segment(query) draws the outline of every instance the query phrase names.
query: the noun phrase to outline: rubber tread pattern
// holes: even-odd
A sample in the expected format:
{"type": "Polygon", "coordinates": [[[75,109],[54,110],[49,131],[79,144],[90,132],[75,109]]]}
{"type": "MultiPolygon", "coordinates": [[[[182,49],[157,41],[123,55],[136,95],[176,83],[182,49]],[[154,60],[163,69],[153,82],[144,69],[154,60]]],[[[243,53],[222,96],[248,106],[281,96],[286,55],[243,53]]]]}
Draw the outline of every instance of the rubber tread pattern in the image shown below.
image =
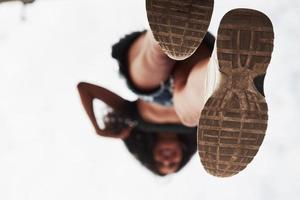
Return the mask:
{"type": "Polygon", "coordinates": [[[253,81],[257,77],[265,74],[268,66],[270,62],[273,49],[274,35],[272,23],[268,17],[262,13],[258,11],[247,9],[237,9],[231,11],[225,15],[221,21],[218,33],[217,42],[217,54],[222,78],[220,86],[208,100],[201,114],[198,129],[198,151],[203,165],[206,171],[214,176],[221,177],[230,177],[242,171],[252,161],[264,139],[267,127],[268,115],[268,107],[264,96],[255,87],[253,81]]]}
{"type": "Polygon", "coordinates": [[[153,33],[154,37],[159,43],[165,53],[171,58],[177,60],[183,60],[189,57],[194,53],[201,43],[206,33],[209,26],[213,10],[214,0],[184,0],[186,1],[178,0],[146,0],[147,15],[150,27],[153,33]]]}

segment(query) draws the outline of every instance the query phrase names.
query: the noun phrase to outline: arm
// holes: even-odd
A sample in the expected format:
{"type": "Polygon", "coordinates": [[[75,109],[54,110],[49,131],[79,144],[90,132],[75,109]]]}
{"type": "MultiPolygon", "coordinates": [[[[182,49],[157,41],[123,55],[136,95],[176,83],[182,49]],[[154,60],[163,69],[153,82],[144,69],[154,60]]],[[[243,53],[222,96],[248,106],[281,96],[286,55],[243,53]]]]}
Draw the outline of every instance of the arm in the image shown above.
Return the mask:
{"type": "Polygon", "coordinates": [[[95,98],[100,100],[115,110],[121,110],[123,109],[125,105],[129,103],[129,101],[125,100],[119,96],[107,90],[106,89],[92,84],[82,82],[78,84],[77,88],[78,88],[82,103],[86,112],[87,112],[88,116],[92,123],[97,133],[102,136],[109,137],[119,138],[123,139],[127,137],[129,134],[131,129],[129,126],[128,128],[117,133],[111,131],[105,130],[101,130],[97,123],[93,108],[93,101],[95,98]]]}

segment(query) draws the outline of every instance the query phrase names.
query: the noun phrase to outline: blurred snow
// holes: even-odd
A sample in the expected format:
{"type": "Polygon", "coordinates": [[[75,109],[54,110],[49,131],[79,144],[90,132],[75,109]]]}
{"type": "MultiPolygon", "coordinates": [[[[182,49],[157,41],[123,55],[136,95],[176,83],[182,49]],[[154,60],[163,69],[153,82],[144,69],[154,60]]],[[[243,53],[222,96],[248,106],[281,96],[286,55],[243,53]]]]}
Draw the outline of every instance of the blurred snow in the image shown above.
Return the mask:
{"type": "Polygon", "coordinates": [[[300,136],[299,131],[300,117],[298,103],[300,99],[300,73],[299,44],[300,28],[299,24],[300,12],[300,2],[296,0],[283,1],[269,0],[238,0],[217,1],[210,29],[215,34],[222,16],[231,9],[239,7],[253,8],[263,11],[272,19],[276,33],[275,48],[265,85],[270,117],[267,135],[259,153],[246,170],[233,178],[221,179],[210,176],[204,171],[197,155],[181,173],[164,179],[154,176],[140,165],[126,150],[122,142],[98,137],[94,132],[80,103],[76,85],[80,81],[87,81],[107,87],[129,99],[135,99],[134,95],[128,91],[124,83],[117,74],[117,63],[110,57],[111,45],[126,33],[147,28],[144,0],[109,0],[39,0],[26,8],[26,22],[21,20],[22,6],[18,3],[0,4],[0,166],[0,199],[9,200],[56,200],[68,199],[79,200],[83,199],[96,200],[134,199],[213,200],[217,199],[272,200],[299,199],[300,165],[300,136]]]}

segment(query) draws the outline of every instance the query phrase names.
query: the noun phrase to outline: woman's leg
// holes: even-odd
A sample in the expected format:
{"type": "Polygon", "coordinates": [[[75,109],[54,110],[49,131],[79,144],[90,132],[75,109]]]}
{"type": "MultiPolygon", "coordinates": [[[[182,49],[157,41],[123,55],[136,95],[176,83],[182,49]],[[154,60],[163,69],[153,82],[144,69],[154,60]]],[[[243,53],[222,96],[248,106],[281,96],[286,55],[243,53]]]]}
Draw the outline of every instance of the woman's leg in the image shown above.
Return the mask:
{"type": "Polygon", "coordinates": [[[168,79],[175,63],[175,61],[169,58],[161,49],[161,48],[154,38],[151,31],[147,31],[146,33],[142,35],[134,42],[129,51],[128,59],[129,63],[129,73],[132,80],[136,87],[140,89],[145,91],[149,90],[154,89],[160,86],[160,84],[168,79]]]}
{"type": "Polygon", "coordinates": [[[174,69],[174,93],[173,100],[176,113],[184,125],[189,126],[197,126],[199,121],[200,115],[205,103],[204,96],[206,78],[207,78],[208,63],[211,55],[211,51],[203,42],[194,54],[189,58],[183,61],[176,62],[165,55],[158,43],[154,39],[151,31],[148,31],[139,37],[133,44],[130,49],[128,57],[129,63],[129,72],[132,80],[136,87],[145,91],[157,88],[160,84],[168,79],[173,71],[174,69]]]}
{"type": "Polygon", "coordinates": [[[175,65],[174,80],[175,85],[174,90],[174,98],[173,96],[175,110],[181,121],[184,125],[193,127],[198,125],[200,115],[205,103],[205,95],[207,88],[206,84],[208,73],[208,64],[211,56],[211,52],[206,45],[202,43],[193,56],[186,60],[175,65]]]}

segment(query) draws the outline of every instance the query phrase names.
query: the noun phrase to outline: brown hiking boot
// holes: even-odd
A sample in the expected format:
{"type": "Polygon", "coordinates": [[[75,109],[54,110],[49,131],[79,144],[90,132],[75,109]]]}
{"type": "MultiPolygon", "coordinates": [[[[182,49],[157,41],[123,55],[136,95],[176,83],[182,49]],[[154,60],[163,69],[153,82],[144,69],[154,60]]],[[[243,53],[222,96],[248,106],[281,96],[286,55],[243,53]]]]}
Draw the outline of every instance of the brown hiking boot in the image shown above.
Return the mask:
{"type": "Polygon", "coordinates": [[[264,14],[258,11],[247,9],[236,9],[227,13],[223,18],[220,25],[217,38],[216,50],[218,63],[221,74],[221,80],[218,88],[207,101],[201,115],[198,130],[198,149],[202,164],[207,172],[215,176],[222,177],[227,177],[235,175],[241,171],[252,161],[264,139],[267,127],[268,113],[267,115],[268,107],[262,90],[263,86],[263,78],[259,87],[255,87],[255,81],[258,77],[264,77],[271,59],[273,48],[274,33],[272,24],[269,18],[264,14]]]}
{"type": "Polygon", "coordinates": [[[163,51],[171,58],[175,60],[183,60],[191,56],[196,50],[198,48],[207,32],[210,22],[213,10],[214,1],[212,0],[146,0],[146,5],[148,20],[155,39],[158,41],[163,51]]]}

